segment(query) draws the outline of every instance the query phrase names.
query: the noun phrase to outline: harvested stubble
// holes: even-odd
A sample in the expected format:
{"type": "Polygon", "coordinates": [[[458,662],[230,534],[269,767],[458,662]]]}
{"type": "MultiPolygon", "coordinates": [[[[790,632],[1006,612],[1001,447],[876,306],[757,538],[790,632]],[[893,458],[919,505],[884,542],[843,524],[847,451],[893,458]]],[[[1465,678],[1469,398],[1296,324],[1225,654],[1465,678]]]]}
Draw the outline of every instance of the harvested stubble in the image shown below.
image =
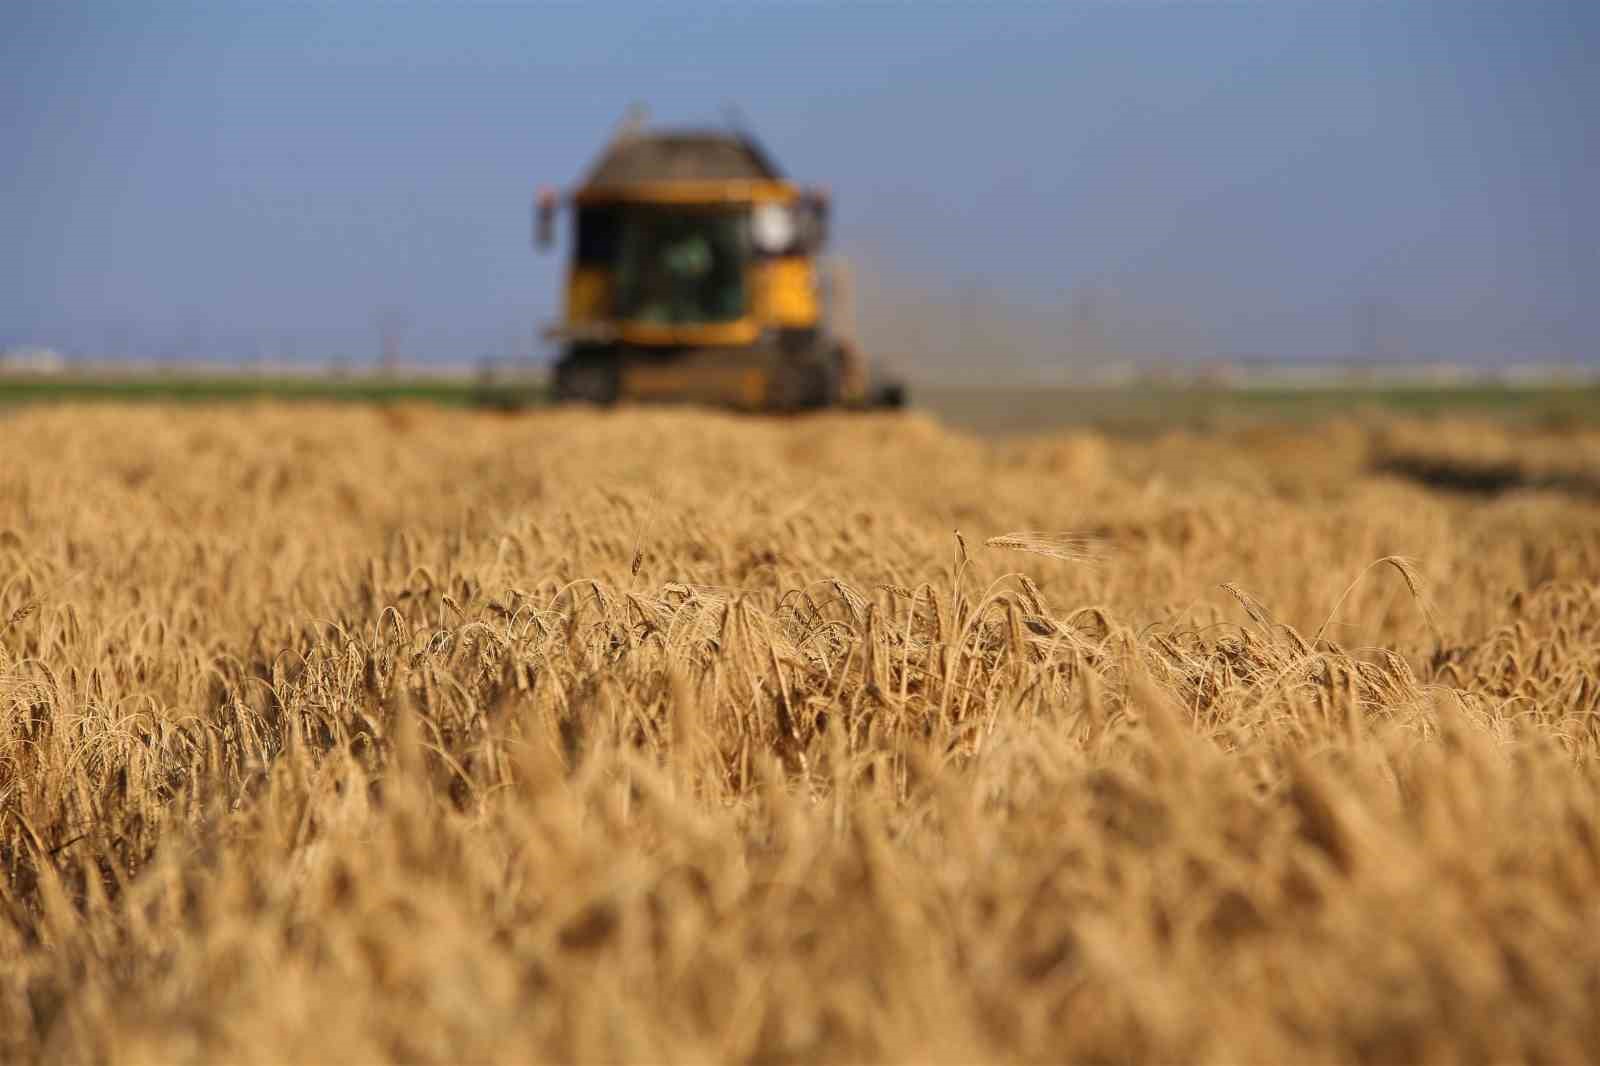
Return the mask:
{"type": "Polygon", "coordinates": [[[1468,502],[1363,473],[1360,450],[1212,439],[1111,446],[1092,437],[985,445],[911,416],[767,422],[684,412],[558,413],[508,420],[462,414],[333,410],[29,410],[0,423],[0,1057],[0,1061],[478,1061],[1252,1061],[1600,1059],[1600,515],[1593,504],[1545,492],[1468,502]],[[1407,554],[1421,562],[1399,573],[1373,561],[1407,554]],[[1407,585],[1433,598],[1431,627],[1407,585]]]}

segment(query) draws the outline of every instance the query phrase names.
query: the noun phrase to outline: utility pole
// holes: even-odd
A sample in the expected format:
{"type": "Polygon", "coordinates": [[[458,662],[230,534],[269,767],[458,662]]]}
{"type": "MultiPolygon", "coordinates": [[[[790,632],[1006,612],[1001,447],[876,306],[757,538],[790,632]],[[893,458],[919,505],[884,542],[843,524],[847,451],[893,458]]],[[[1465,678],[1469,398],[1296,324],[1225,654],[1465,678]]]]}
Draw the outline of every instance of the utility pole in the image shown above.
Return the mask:
{"type": "Polygon", "coordinates": [[[1368,297],[1357,307],[1357,351],[1366,362],[1374,364],[1378,361],[1380,349],[1378,322],[1378,304],[1376,298],[1368,297]]]}
{"type": "Polygon", "coordinates": [[[403,336],[409,324],[409,318],[403,310],[393,307],[388,307],[380,310],[375,317],[376,324],[379,334],[379,367],[384,374],[392,374],[399,365],[403,336]]]}
{"type": "Polygon", "coordinates": [[[1082,284],[1073,302],[1072,319],[1073,348],[1080,359],[1104,356],[1104,334],[1099,311],[1099,293],[1093,281],[1082,284]]]}
{"type": "Polygon", "coordinates": [[[977,318],[978,282],[969,280],[962,283],[959,293],[961,352],[957,353],[960,359],[975,361],[979,358],[979,335],[977,318]]]}

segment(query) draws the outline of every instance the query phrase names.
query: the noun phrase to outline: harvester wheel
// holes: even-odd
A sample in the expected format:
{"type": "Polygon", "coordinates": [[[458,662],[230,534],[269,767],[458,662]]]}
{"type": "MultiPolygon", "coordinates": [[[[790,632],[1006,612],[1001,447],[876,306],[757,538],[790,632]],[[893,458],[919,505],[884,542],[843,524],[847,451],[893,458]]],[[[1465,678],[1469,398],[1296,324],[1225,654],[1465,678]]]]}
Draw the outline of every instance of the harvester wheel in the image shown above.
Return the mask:
{"type": "Polygon", "coordinates": [[[614,356],[596,354],[569,358],[557,367],[554,384],[554,395],[557,402],[612,406],[619,399],[621,383],[620,364],[614,356]]]}
{"type": "Polygon", "coordinates": [[[872,398],[872,406],[887,409],[900,409],[906,406],[907,399],[905,384],[898,382],[888,382],[878,385],[872,398]]]}
{"type": "Polygon", "coordinates": [[[776,410],[790,412],[836,406],[841,400],[840,368],[832,352],[813,358],[785,362],[778,367],[773,376],[769,405],[776,410]]]}

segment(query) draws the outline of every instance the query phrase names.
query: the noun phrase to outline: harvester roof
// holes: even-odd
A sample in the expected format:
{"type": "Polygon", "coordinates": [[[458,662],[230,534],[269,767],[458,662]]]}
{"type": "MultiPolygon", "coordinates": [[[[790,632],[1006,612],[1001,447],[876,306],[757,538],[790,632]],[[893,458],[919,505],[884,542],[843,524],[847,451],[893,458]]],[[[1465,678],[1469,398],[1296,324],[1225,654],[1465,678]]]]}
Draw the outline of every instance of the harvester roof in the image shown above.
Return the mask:
{"type": "Polygon", "coordinates": [[[612,142],[586,176],[579,190],[626,186],[681,181],[782,181],[782,173],[751,138],[737,134],[713,131],[684,130],[646,133],[625,132],[612,142]]]}

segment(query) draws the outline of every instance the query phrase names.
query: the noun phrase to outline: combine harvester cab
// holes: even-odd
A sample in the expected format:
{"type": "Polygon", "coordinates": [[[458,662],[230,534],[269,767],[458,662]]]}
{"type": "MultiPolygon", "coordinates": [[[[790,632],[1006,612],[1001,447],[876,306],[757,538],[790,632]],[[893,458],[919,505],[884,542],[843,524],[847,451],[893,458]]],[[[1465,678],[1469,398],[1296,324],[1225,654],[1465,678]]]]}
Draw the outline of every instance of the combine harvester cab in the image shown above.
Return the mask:
{"type": "Polygon", "coordinates": [[[569,193],[541,190],[536,207],[536,245],[552,247],[557,213],[568,208],[574,225],[563,320],[545,334],[563,345],[552,383],[556,400],[607,405],[621,400],[718,403],[754,410],[798,410],[828,407],[900,406],[905,398],[901,385],[877,380],[849,335],[849,280],[842,264],[818,261],[826,237],[827,195],[789,183],[748,134],[698,131],[647,132],[629,127],[613,140],[579,186],[569,193]]]}

